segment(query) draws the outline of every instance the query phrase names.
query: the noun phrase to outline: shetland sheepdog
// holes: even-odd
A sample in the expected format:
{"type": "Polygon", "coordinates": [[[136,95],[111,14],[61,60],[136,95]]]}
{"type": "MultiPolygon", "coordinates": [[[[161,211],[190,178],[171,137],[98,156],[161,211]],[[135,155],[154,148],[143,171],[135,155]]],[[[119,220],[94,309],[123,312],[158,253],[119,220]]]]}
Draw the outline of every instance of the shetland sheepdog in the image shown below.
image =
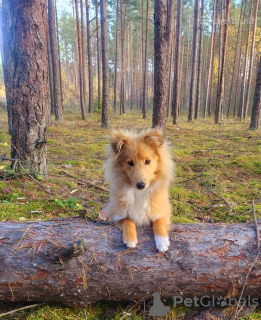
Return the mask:
{"type": "Polygon", "coordinates": [[[105,213],[110,220],[117,223],[122,231],[123,242],[127,247],[134,248],[137,244],[136,226],[152,225],[157,250],[161,252],[167,251],[170,243],[169,241],[168,230],[170,224],[171,206],[169,198],[169,188],[173,175],[174,164],[169,149],[168,144],[164,139],[164,135],[160,129],[156,128],[137,133],[130,131],[113,131],[110,139],[110,143],[107,149],[107,159],[105,163],[105,176],[110,186],[110,197],[108,205],[104,209],[105,213]]]}

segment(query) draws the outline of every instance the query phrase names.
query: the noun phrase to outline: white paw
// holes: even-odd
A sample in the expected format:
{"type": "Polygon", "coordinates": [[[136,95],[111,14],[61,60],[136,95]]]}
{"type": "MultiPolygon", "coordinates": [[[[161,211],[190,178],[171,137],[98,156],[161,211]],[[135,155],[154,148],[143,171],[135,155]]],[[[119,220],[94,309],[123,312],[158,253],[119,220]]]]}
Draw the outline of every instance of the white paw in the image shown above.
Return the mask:
{"type": "Polygon", "coordinates": [[[125,245],[130,248],[135,248],[137,244],[137,241],[127,241],[123,243],[125,244],[125,245]]]}
{"type": "Polygon", "coordinates": [[[163,252],[167,251],[170,244],[169,239],[170,238],[166,237],[155,235],[155,237],[156,247],[159,252],[163,252]]]}

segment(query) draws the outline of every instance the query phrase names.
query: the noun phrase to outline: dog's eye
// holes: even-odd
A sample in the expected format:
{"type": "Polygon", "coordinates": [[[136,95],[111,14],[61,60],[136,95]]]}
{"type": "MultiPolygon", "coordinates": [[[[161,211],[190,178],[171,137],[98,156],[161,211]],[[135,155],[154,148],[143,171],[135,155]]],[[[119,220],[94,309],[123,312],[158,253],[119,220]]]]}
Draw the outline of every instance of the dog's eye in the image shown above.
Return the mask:
{"type": "Polygon", "coordinates": [[[149,163],[152,161],[148,160],[145,160],[145,165],[151,164],[149,163]]]}
{"type": "Polygon", "coordinates": [[[128,164],[130,166],[134,166],[134,162],[133,161],[129,161],[128,164]]]}

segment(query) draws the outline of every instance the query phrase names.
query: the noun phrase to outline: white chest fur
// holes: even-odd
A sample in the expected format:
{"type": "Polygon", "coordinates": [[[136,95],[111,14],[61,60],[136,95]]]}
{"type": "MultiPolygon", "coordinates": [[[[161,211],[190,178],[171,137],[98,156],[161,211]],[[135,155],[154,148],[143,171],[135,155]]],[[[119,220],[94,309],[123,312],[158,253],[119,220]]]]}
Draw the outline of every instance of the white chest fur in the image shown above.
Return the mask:
{"type": "Polygon", "coordinates": [[[128,217],[133,220],[136,224],[137,225],[141,226],[142,225],[148,225],[150,222],[149,218],[150,206],[150,201],[149,190],[137,190],[133,188],[129,188],[125,190],[125,193],[122,199],[125,202],[126,206],[124,210],[125,211],[121,213],[126,217],[128,217]]]}

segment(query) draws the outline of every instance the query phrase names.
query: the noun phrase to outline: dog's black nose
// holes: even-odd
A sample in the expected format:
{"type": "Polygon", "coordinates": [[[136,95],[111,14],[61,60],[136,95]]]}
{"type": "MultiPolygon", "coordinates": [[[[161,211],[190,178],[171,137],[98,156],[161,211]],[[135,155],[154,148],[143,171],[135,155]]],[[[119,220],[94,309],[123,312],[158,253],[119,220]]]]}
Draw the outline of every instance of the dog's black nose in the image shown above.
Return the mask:
{"type": "Polygon", "coordinates": [[[141,190],[145,188],[145,183],[143,182],[139,182],[136,184],[137,188],[141,190]]]}

